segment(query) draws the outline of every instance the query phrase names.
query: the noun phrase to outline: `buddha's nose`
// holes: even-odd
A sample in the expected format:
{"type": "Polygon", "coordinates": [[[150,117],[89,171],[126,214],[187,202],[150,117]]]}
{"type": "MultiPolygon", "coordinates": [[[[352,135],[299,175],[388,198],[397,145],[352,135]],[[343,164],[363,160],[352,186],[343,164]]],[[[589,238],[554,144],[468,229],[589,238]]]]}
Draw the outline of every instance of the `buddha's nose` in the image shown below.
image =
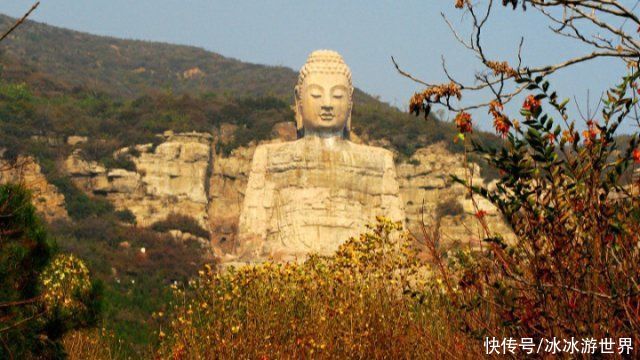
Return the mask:
{"type": "Polygon", "coordinates": [[[333,110],[333,106],[328,105],[325,105],[321,106],[322,113],[323,112],[331,112],[333,110]]]}

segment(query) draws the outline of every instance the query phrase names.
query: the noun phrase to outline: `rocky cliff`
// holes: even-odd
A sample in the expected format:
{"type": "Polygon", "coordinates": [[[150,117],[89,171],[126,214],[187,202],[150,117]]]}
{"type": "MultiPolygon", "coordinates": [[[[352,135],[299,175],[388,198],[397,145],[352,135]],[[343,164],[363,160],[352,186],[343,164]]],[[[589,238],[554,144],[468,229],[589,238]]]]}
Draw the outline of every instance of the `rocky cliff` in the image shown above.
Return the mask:
{"type": "MultiPolygon", "coordinates": [[[[464,156],[460,154],[454,154],[447,150],[444,143],[438,143],[420,149],[406,162],[397,164],[397,172],[401,195],[404,202],[407,219],[407,227],[417,238],[421,237],[422,231],[421,226],[423,222],[428,228],[438,224],[442,230],[442,239],[444,243],[455,241],[464,243],[475,242],[481,237],[481,227],[475,215],[480,211],[486,212],[485,219],[492,230],[507,236],[511,231],[502,218],[495,207],[488,201],[476,195],[474,199],[477,206],[477,210],[467,191],[463,186],[452,181],[451,174],[463,179],[468,175],[464,165],[464,156]]],[[[486,185],[483,179],[479,176],[480,170],[478,166],[473,164],[473,179],[475,185],[486,185]]]]}
{"type": "Polygon", "coordinates": [[[168,132],[161,136],[163,140],[159,145],[146,144],[120,150],[113,156],[126,157],[135,164],[135,171],[122,169],[106,169],[98,163],[84,160],[80,151],[76,150],[64,161],[65,169],[71,176],[75,184],[90,194],[104,196],[114,204],[117,209],[128,209],[135,215],[137,223],[144,226],[164,220],[171,214],[178,214],[192,217],[203,227],[208,228],[208,181],[211,158],[212,135],[202,133],[187,133],[175,134],[168,132]]]}
{"type": "Polygon", "coordinates": [[[40,214],[48,221],[52,221],[58,219],[65,219],[69,217],[65,207],[64,196],[59,192],[57,188],[49,183],[43,174],[40,166],[32,157],[24,156],[19,156],[14,163],[0,159],[0,183],[18,183],[22,184],[32,192],[32,200],[34,205],[40,214]]]}
{"type": "MultiPolygon", "coordinates": [[[[135,169],[108,169],[98,163],[85,160],[80,150],[76,149],[64,160],[64,169],[79,188],[91,195],[104,196],[120,210],[129,209],[139,225],[146,226],[164,220],[172,214],[189,216],[211,233],[212,243],[219,255],[236,251],[239,220],[244,201],[252,161],[257,145],[253,143],[246,147],[238,147],[226,155],[219,148],[231,140],[223,129],[213,134],[199,133],[166,133],[161,136],[159,145],[147,144],[118,150],[114,156],[127,158],[135,165],[135,169]]],[[[439,222],[445,242],[473,242],[479,238],[479,225],[475,218],[476,210],[463,187],[450,181],[451,173],[464,178],[463,158],[448,151],[442,143],[419,149],[408,161],[396,164],[397,182],[406,217],[404,221],[411,232],[420,237],[422,220],[429,226],[439,222]]],[[[64,198],[43,176],[37,163],[30,159],[19,169],[0,172],[0,182],[21,181],[29,185],[34,191],[35,204],[48,220],[67,216],[64,206],[64,198]]],[[[493,206],[483,199],[476,197],[478,208],[485,211],[487,221],[492,229],[504,234],[511,233],[493,206]]],[[[293,125],[283,123],[274,127],[272,144],[291,140],[296,136],[293,125]]],[[[483,183],[476,166],[475,184],[483,183]]]]}

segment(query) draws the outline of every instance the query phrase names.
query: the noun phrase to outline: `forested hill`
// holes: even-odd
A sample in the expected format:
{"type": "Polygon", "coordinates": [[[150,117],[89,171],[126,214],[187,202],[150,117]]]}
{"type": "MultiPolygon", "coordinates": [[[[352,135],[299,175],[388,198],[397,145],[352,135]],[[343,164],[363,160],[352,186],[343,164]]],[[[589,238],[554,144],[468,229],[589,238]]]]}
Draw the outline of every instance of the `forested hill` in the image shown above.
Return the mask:
{"type": "MultiPolygon", "coordinates": [[[[235,143],[231,147],[269,138],[273,124],[283,121],[293,121],[293,113],[290,109],[297,74],[293,69],[246,63],[195,47],[114,38],[87,34],[31,21],[27,21],[0,45],[0,134],[0,148],[10,149],[14,155],[34,148],[24,140],[37,136],[60,137],[82,135],[111,144],[98,158],[103,157],[116,148],[149,141],[158,133],[166,130],[183,131],[211,131],[225,122],[238,125],[235,143]]],[[[384,139],[388,145],[407,157],[420,147],[444,140],[451,144],[456,132],[453,124],[418,119],[356,89],[353,122],[354,133],[368,139],[384,139]]],[[[0,29],[7,29],[15,22],[13,18],[0,14],[0,29]]],[[[496,138],[479,133],[480,137],[490,141],[496,138]]]]}
{"type": "MultiPolygon", "coordinates": [[[[5,78],[22,76],[24,68],[31,68],[71,86],[93,87],[105,92],[122,96],[138,96],[152,89],[163,89],[181,93],[223,92],[234,95],[291,97],[297,74],[291,69],[284,67],[259,65],[242,62],[196,47],[144,41],[128,40],[92,35],[27,20],[1,47],[3,63],[20,66],[5,66],[5,78]]],[[[13,18],[0,14],[0,28],[6,29],[15,22],[13,18]]],[[[376,100],[358,91],[357,100],[367,102],[376,100]]]]}

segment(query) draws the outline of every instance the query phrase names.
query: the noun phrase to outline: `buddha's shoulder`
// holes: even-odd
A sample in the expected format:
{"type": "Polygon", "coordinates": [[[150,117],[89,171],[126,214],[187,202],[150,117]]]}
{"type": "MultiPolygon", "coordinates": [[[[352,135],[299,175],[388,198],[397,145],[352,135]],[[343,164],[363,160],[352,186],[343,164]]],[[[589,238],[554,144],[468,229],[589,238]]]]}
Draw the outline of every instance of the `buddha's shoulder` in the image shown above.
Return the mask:
{"type": "Polygon", "coordinates": [[[349,146],[351,147],[353,152],[369,154],[372,156],[383,158],[393,158],[393,152],[387,149],[380,147],[361,144],[357,144],[349,141],[349,146]]]}
{"type": "Polygon", "coordinates": [[[268,156],[269,154],[280,153],[288,149],[292,149],[297,141],[291,141],[287,142],[264,143],[257,146],[254,153],[254,157],[259,156],[268,156]]]}
{"type": "Polygon", "coordinates": [[[341,153],[355,158],[363,159],[363,163],[376,162],[384,163],[393,162],[393,153],[385,148],[353,143],[352,141],[341,140],[333,143],[323,142],[322,140],[314,138],[303,138],[295,141],[275,143],[268,143],[259,145],[256,149],[254,157],[271,162],[280,162],[302,160],[308,160],[318,156],[322,156],[322,153],[341,153]]]}

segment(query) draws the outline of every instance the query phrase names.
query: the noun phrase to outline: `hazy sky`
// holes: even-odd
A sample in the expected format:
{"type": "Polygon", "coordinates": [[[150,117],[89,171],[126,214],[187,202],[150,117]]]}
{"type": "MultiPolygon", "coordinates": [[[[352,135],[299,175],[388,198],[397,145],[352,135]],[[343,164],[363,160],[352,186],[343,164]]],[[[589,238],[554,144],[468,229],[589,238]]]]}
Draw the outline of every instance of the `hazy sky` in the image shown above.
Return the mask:
{"type": "MultiPolygon", "coordinates": [[[[266,0],[44,0],[31,19],[54,25],[95,34],[199,46],[226,56],[249,62],[285,66],[298,70],[311,50],[322,48],[334,49],[340,52],[352,69],[355,86],[392,104],[406,109],[410,96],[420,87],[396,72],[389,58],[393,55],[406,70],[430,82],[439,82],[445,80],[441,65],[441,56],[445,55],[450,71],[461,79],[471,79],[479,66],[468,51],[458,44],[442,19],[439,12],[444,12],[463,33],[469,19],[462,18],[463,13],[453,7],[454,0],[371,0],[367,1],[307,0],[302,1],[266,0]]],[[[561,59],[569,55],[585,53],[586,49],[569,40],[552,35],[546,27],[547,22],[533,11],[524,14],[501,8],[489,25],[485,38],[487,51],[491,57],[512,59],[516,52],[520,37],[525,36],[524,63],[533,66],[561,59]]],[[[564,97],[576,96],[582,107],[586,106],[586,89],[591,89],[592,104],[604,89],[616,81],[623,67],[604,60],[579,66],[554,77],[554,85],[564,97]]],[[[13,16],[22,15],[32,4],[32,0],[0,1],[0,12],[13,16]]],[[[482,111],[476,115],[484,117],[484,129],[491,123],[482,111]]]]}

